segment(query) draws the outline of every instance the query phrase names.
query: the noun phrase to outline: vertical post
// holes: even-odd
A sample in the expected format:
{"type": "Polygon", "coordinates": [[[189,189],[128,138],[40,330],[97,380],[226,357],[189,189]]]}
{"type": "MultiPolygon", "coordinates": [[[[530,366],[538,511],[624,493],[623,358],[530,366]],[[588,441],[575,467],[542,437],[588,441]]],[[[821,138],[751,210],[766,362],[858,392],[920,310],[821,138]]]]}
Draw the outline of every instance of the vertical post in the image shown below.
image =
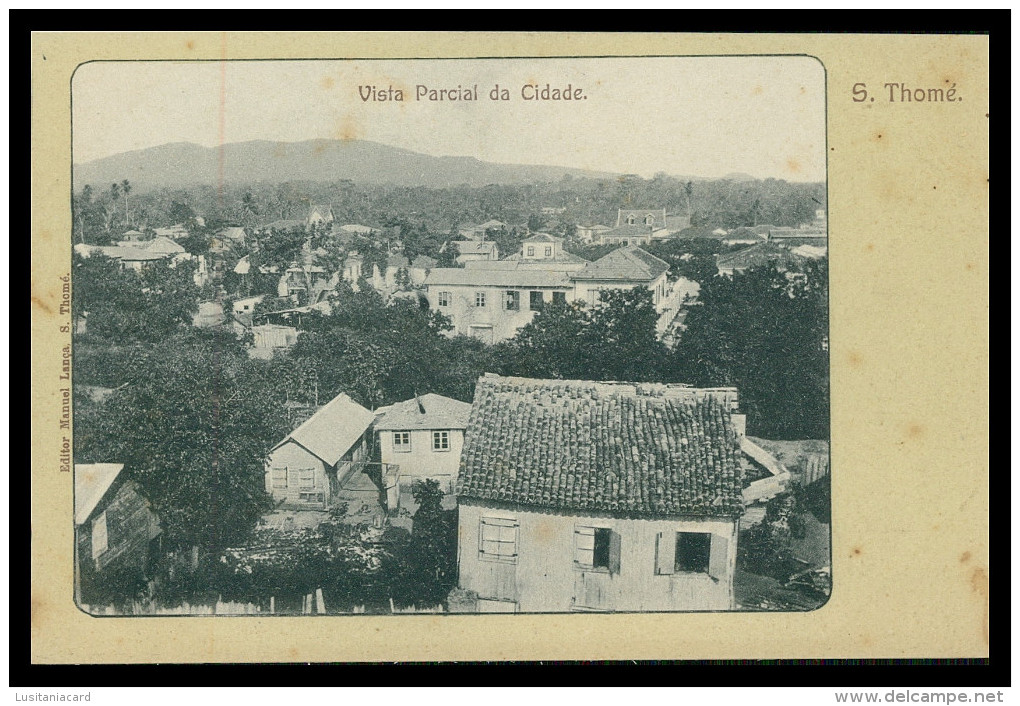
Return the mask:
{"type": "Polygon", "coordinates": [[[271,596],[270,598],[269,611],[271,614],[275,614],[275,596],[271,596]]]}
{"type": "Polygon", "coordinates": [[[317,588],[315,593],[316,613],[319,614],[326,614],[326,609],[324,601],[323,593],[321,588],[317,588]]]}

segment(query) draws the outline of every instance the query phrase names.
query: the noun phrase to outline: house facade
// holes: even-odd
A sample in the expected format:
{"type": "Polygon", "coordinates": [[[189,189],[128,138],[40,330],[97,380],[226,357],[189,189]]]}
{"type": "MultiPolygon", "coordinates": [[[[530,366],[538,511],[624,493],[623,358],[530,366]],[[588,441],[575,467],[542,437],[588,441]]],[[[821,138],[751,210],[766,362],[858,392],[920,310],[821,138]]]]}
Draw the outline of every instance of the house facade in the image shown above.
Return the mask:
{"type": "Polygon", "coordinates": [[[374,427],[382,464],[399,465],[399,483],[402,488],[410,489],[415,481],[429,479],[437,480],[445,493],[453,492],[458,475],[465,431],[472,404],[430,393],[377,410],[374,427]]]}
{"type": "Polygon", "coordinates": [[[701,390],[683,386],[510,378],[488,375],[479,380],[467,430],[457,493],[459,512],[458,566],[460,587],[476,597],[479,612],[662,611],[732,610],[739,519],[743,512],[736,389],[701,390]]]}
{"type": "Polygon", "coordinates": [[[75,598],[79,605],[108,600],[104,579],[116,582],[120,588],[128,588],[134,583],[143,583],[151,577],[154,564],[162,554],[161,527],[157,516],[135,482],[127,477],[123,464],[74,464],[75,508],[75,598]]]}
{"type": "Polygon", "coordinates": [[[660,318],[660,332],[664,332],[676,316],[684,295],[697,293],[697,285],[682,278],[673,283],[668,281],[668,264],[635,246],[617,249],[594,262],[589,262],[562,250],[562,239],[540,234],[523,242],[521,253],[502,261],[469,263],[463,268],[439,268],[431,271],[425,283],[430,307],[451,318],[455,334],[469,335],[490,343],[506,340],[531,321],[535,313],[552,303],[583,301],[590,305],[597,303],[601,291],[642,287],[649,289],[660,318]]]}
{"type": "Polygon", "coordinates": [[[368,433],[375,415],[344,394],[340,394],[306,420],[271,450],[265,468],[265,488],[279,507],[294,509],[326,509],[334,502],[339,490],[357,474],[363,474],[368,454],[368,433]]]}

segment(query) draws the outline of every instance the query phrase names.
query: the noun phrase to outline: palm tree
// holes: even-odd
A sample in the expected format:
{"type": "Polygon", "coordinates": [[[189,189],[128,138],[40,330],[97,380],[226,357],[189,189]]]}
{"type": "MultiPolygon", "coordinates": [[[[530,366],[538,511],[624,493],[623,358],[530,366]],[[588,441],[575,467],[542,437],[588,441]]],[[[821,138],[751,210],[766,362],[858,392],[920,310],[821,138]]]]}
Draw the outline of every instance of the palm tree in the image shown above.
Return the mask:
{"type": "Polygon", "coordinates": [[[119,186],[124,196],[125,210],[125,220],[127,224],[130,224],[130,217],[128,200],[128,196],[132,188],[128,180],[124,179],[119,186]]]}

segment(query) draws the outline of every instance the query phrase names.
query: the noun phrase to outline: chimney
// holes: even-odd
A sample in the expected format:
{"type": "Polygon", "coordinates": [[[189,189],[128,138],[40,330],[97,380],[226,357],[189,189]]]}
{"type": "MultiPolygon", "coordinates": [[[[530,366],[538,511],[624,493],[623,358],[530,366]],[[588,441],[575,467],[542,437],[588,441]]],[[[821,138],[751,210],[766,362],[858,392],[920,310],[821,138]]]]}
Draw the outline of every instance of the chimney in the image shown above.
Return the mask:
{"type": "Polygon", "coordinates": [[[738,438],[743,438],[746,434],[746,414],[731,414],[731,421],[738,438]]]}

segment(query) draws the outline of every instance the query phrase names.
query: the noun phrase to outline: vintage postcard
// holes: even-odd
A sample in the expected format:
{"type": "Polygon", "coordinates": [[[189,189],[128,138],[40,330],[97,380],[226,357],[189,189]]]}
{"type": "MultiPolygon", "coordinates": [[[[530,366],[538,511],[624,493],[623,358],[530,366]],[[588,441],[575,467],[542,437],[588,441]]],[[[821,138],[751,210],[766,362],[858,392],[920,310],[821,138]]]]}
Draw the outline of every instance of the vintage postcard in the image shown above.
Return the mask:
{"type": "Polygon", "coordinates": [[[36,36],[33,79],[53,112],[36,140],[37,200],[34,247],[33,328],[59,355],[34,360],[37,453],[33,463],[34,544],[33,647],[39,661],[67,661],[98,639],[88,661],[299,661],[836,656],[983,656],[987,654],[987,353],[983,281],[987,276],[987,37],[702,36],[411,34],[413,53],[362,34],[52,35],[36,36]],[[934,282],[964,310],[933,337],[934,282]],[[916,58],[909,75],[885,71],[881,46],[916,58]],[[930,238],[950,210],[973,238],[930,238]],[[129,653],[118,645],[172,630],[174,642],[129,653]],[[954,360],[954,376],[920,365],[933,357],[954,360]]]}

